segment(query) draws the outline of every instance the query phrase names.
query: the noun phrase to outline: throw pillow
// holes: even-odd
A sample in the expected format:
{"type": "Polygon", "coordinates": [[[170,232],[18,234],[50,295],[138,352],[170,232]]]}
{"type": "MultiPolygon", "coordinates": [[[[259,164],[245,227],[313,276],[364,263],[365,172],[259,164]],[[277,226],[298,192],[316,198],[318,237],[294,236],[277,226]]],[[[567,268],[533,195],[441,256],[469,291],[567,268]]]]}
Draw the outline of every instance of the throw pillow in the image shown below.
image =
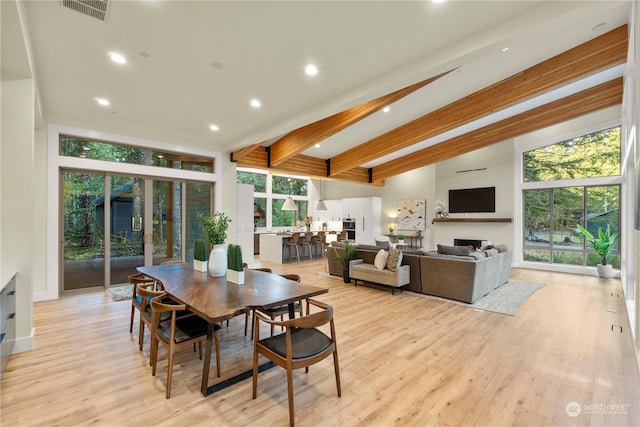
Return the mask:
{"type": "Polygon", "coordinates": [[[381,250],[376,254],[376,256],[374,260],[374,265],[375,265],[377,269],[382,270],[386,267],[386,263],[388,258],[388,252],[383,249],[379,249],[381,250]]]}
{"type": "Polygon", "coordinates": [[[389,250],[388,254],[388,258],[386,264],[386,268],[391,271],[397,271],[397,270],[401,264],[402,260],[402,251],[397,250],[393,248],[389,250]]]}
{"type": "Polygon", "coordinates": [[[509,249],[508,248],[506,244],[499,244],[494,246],[494,248],[498,250],[499,253],[505,252],[509,249]]]}
{"type": "Polygon", "coordinates": [[[470,246],[447,246],[438,244],[437,246],[438,250],[437,251],[438,253],[448,255],[467,256],[471,253],[472,247],[470,246]]]}
{"type": "Polygon", "coordinates": [[[386,250],[390,249],[389,248],[389,241],[380,241],[376,240],[375,243],[377,247],[380,247],[386,250]]]}

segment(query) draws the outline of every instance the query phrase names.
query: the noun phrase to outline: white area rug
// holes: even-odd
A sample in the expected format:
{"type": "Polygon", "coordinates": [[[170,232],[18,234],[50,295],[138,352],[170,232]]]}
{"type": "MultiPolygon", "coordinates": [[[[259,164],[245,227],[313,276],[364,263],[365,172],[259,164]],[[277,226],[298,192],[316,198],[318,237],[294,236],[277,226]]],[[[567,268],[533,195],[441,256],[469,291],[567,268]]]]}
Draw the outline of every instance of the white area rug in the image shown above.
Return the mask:
{"type": "Polygon", "coordinates": [[[524,281],[513,279],[511,278],[509,282],[471,304],[444,298],[427,295],[425,296],[447,302],[487,311],[514,316],[517,312],[518,308],[532,295],[537,291],[545,286],[544,284],[524,281]]]}
{"type": "Polygon", "coordinates": [[[131,299],[133,290],[131,284],[121,286],[111,287],[106,290],[106,292],[111,300],[112,301],[120,301],[124,300],[131,299]]]}

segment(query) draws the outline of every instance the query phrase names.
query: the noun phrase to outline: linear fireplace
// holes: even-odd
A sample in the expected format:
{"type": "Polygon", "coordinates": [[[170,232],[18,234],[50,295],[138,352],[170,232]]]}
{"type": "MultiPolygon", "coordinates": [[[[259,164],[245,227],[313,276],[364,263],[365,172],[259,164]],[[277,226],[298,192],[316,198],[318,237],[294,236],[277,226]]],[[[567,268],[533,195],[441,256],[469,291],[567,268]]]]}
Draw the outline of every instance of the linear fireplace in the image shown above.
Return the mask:
{"type": "Polygon", "coordinates": [[[489,244],[490,244],[490,242],[486,240],[463,239],[462,239],[454,239],[454,245],[457,246],[473,246],[474,249],[478,249],[489,244]]]}

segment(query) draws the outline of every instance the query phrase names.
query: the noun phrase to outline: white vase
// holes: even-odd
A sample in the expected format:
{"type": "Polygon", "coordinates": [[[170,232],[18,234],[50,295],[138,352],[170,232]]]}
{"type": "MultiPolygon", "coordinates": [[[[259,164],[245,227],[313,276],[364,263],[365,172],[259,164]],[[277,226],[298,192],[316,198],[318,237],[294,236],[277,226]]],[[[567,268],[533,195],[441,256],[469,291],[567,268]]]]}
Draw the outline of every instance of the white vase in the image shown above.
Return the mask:
{"type": "Polygon", "coordinates": [[[217,244],[213,246],[208,263],[208,269],[210,276],[215,277],[222,277],[226,275],[227,269],[227,257],[226,248],[225,244],[217,244]]]}
{"type": "Polygon", "coordinates": [[[237,271],[230,269],[228,269],[227,274],[227,281],[241,285],[244,284],[244,275],[245,275],[244,271],[237,271]]]}
{"type": "Polygon", "coordinates": [[[601,264],[597,264],[597,271],[600,278],[609,279],[613,276],[613,269],[611,264],[607,264],[605,265],[601,264]]]}

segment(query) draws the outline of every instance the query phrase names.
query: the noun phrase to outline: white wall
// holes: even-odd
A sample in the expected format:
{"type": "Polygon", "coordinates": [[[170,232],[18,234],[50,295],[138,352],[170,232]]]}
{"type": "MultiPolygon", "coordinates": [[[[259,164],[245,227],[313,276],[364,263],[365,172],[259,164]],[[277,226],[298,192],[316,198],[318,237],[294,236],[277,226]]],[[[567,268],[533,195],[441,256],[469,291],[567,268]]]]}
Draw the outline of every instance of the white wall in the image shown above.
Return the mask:
{"type": "MultiPolygon", "coordinates": [[[[454,189],[486,187],[496,187],[496,213],[449,214],[451,218],[514,218],[514,144],[512,139],[483,149],[477,150],[436,164],[436,191],[435,198],[448,204],[448,191],[454,189]]],[[[483,222],[461,223],[451,223],[437,223],[432,226],[435,244],[452,245],[455,238],[463,239],[488,240],[495,244],[505,244],[513,249],[514,241],[514,223],[499,223],[483,222]]],[[[433,215],[433,204],[429,204],[431,208],[430,214],[433,215]]],[[[436,249],[434,244],[431,249],[436,249]]]]}
{"type": "Polygon", "coordinates": [[[34,92],[32,79],[21,80],[3,81],[0,89],[2,93],[1,104],[1,144],[0,148],[2,204],[0,218],[0,243],[2,256],[0,263],[0,286],[4,286],[16,272],[16,338],[14,353],[33,348],[32,309],[33,277],[33,265],[45,259],[35,260],[33,250],[40,238],[34,232],[34,141],[33,131],[34,127],[34,92]]]}

